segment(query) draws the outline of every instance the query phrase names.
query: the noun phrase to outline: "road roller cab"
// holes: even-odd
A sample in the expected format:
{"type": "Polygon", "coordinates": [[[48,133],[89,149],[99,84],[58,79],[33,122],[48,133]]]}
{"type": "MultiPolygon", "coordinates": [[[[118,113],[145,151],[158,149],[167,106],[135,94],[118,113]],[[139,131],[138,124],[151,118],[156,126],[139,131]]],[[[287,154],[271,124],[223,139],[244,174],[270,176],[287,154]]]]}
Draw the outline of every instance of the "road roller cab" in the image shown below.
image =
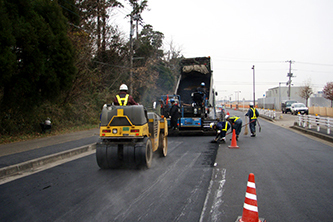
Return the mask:
{"type": "Polygon", "coordinates": [[[148,168],[151,166],[153,152],[158,150],[161,156],[167,156],[167,123],[166,119],[161,117],[153,112],[147,112],[145,108],[141,105],[127,106],[110,106],[104,105],[101,116],[100,131],[100,140],[96,145],[96,156],[99,167],[103,169],[114,168],[124,165],[129,165],[144,166],[148,168]]]}
{"type": "Polygon", "coordinates": [[[101,119],[100,134],[100,138],[106,139],[109,137],[114,139],[120,137],[122,137],[118,139],[124,139],[127,137],[131,138],[138,139],[145,136],[148,136],[148,131],[147,112],[142,105],[138,105],[134,106],[111,106],[108,110],[108,108],[103,107],[101,119]]]}

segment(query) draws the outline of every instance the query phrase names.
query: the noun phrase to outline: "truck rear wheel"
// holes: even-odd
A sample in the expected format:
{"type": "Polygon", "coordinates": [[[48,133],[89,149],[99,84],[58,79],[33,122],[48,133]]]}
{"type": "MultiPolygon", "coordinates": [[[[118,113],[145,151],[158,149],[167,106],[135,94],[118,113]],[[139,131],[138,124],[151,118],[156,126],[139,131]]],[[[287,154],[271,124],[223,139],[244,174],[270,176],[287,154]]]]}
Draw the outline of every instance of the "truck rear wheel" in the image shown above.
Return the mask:
{"type": "Polygon", "coordinates": [[[135,147],[135,161],[138,166],[144,166],[148,168],[150,168],[151,167],[153,154],[152,150],[152,146],[151,142],[149,138],[145,138],[143,142],[144,143],[137,144],[135,147]]]}
{"type": "Polygon", "coordinates": [[[167,155],[168,144],[167,143],[167,138],[164,134],[160,134],[159,143],[158,151],[161,157],[166,157],[167,155]]]}

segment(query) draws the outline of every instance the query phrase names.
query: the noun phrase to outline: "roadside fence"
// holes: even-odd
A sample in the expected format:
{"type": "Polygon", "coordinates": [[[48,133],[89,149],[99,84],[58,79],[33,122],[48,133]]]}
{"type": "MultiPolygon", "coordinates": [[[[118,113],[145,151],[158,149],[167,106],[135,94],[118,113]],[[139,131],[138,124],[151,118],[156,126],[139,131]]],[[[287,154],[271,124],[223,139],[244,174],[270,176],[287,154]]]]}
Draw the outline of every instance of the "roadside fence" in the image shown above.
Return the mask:
{"type": "Polygon", "coordinates": [[[333,122],[333,118],[327,117],[323,117],[312,115],[300,115],[299,113],[298,118],[298,124],[300,127],[312,129],[312,127],[316,127],[318,132],[321,131],[321,127],[322,129],[326,129],[326,133],[329,134],[330,134],[332,125],[330,124],[333,122]]]}
{"type": "Polygon", "coordinates": [[[265,116],[271,119],[276,119],[277,115],[276,116],[276,112],[275,110],[263,109],[258,109],[259,115],[261,116],[265,116]]]}

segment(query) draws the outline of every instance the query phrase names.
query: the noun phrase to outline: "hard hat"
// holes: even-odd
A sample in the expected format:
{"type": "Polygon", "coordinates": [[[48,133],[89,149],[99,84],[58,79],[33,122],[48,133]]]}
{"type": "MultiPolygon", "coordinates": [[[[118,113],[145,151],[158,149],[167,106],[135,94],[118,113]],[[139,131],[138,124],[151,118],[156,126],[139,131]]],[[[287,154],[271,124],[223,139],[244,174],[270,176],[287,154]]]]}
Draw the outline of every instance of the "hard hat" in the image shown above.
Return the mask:
{"type": "Polygon", "coordinates": [[[122,90],[127,91],[128,89],[128,88],[126,84],[122,84],[119,89],[120,90],[122,90]]]}
{"type": "Polygon", "coordinates": [[[250,101],[249,106],[253,106],[254,105],[252,101],[251,103],[250,101]]]}
{"type": "Polygon", "coordinates": [[[203,82],[202,81],[201,86],[205,86],[205,83],[203,82]]]}
{"type": "Polygon", "coordinates": [[[212,127],[216,124],[213,122],[211,123],[210,124],[210,128],[214,128],[212,127]]]}
{"type": "Polygon", "coordinates": [[[225,119],[228,119],[229,117],[229,115],[227,115],[226,114],[225,119]]]}
{"type": "Polygon", "coordinates": [[[170,99],[171,104],[172,103],[176,101],[172,98],[173,99],[170,99]]]}

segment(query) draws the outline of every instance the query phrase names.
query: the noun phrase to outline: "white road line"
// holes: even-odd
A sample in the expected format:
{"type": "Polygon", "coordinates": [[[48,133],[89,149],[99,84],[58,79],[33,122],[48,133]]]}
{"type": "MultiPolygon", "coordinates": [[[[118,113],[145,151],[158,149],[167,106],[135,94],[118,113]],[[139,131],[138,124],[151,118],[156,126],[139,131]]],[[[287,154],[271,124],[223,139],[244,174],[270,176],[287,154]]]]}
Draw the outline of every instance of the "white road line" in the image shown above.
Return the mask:
{"type": "Polygon", "coordinates": [[[223,188],[226,181],[226,169],[222,169],[214,168],[213,171],[213,175],[209,185],[208,190],[204,204],[203,210],[202,210],[199,222],[203,222],[205,215],[206,212],[211,215],[211,221],[218,221],[220,213],[219,210],[220,205],[224,202],[222,200],[223,192],[223,188]],[[207,210],[207,207],[208,201],[211,195],[213,195],[213,196],[212,204],[211,209],[207,210]],[[218,189],[214,190],[213,186],[214,184],[218,184],[218,189]],[[215,193],[213,194],[211,193],[213,192],[215,193]]]}

